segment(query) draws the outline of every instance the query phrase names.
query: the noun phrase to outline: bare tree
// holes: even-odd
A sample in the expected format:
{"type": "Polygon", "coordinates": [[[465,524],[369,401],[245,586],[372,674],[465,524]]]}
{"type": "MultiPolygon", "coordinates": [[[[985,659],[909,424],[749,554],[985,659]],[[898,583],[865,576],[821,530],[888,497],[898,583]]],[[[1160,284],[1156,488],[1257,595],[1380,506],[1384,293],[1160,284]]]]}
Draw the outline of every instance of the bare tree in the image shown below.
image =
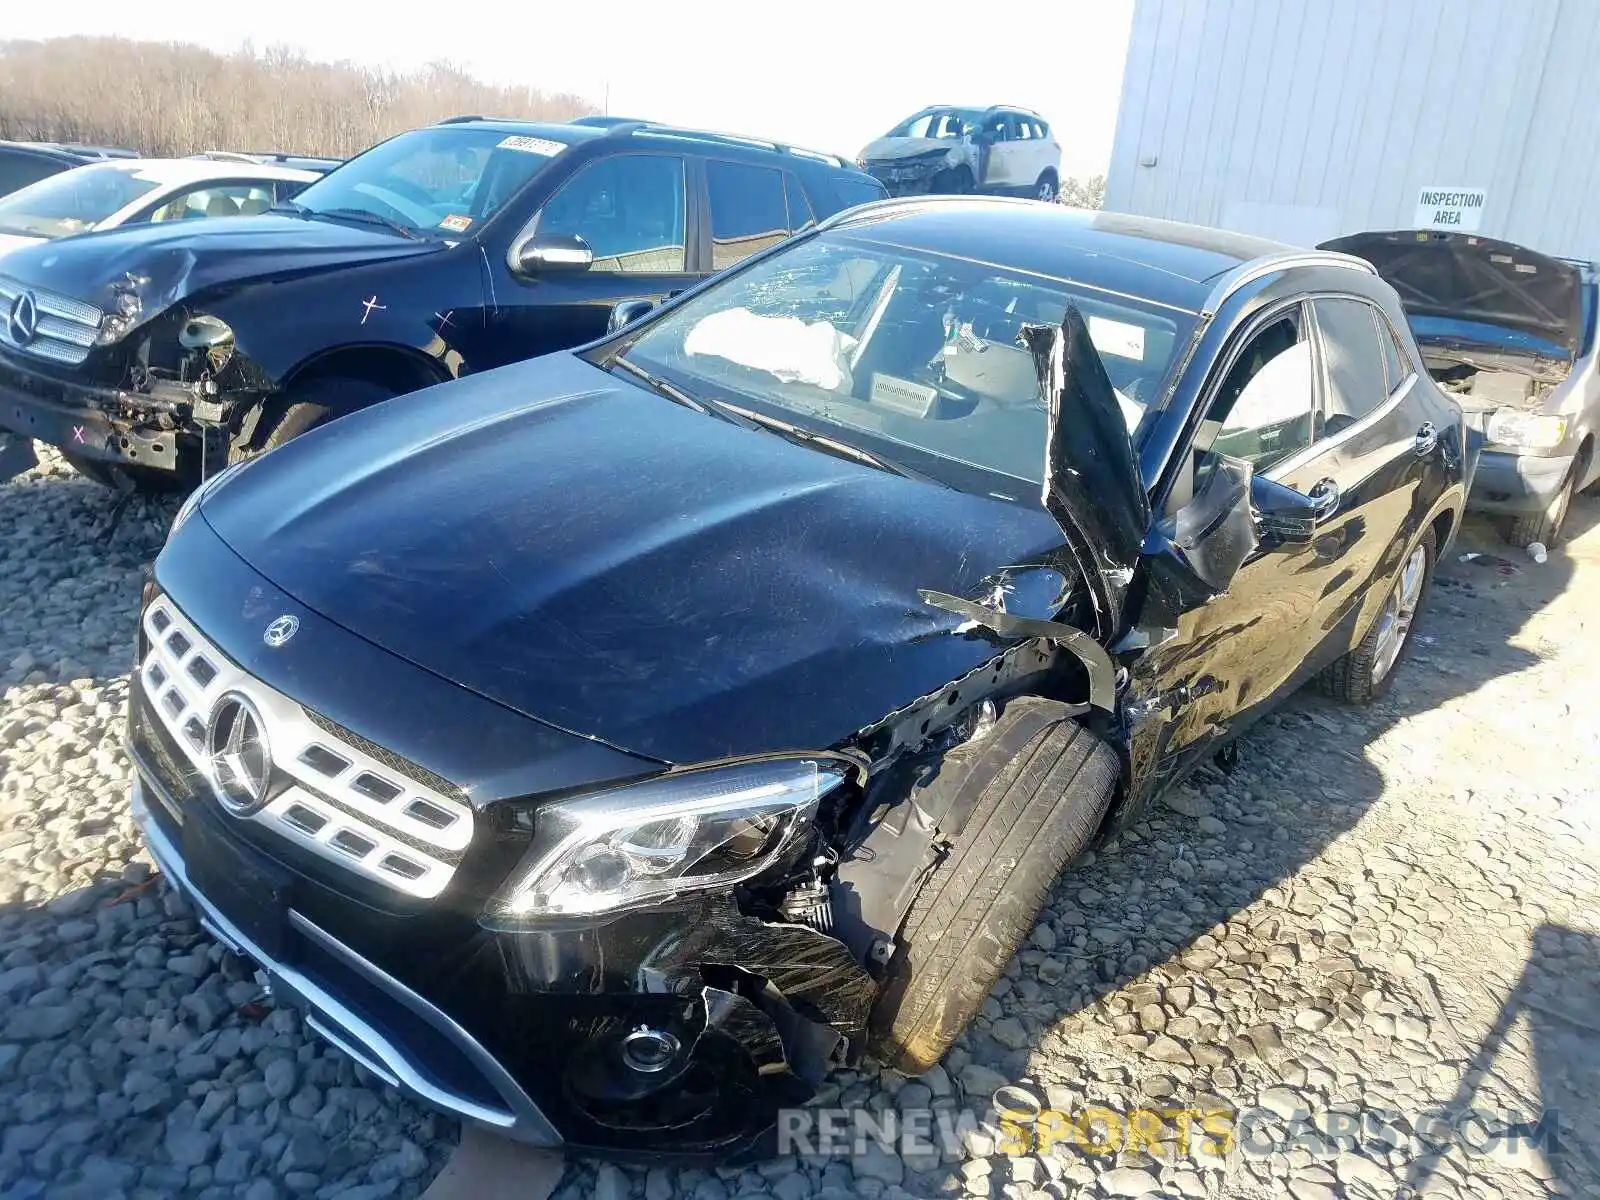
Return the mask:
{"type": "Polygon", "coordinates": [[[466,113],[558,121],[596,110],[594,103],[575,95],[483,83],[456,64],[437,62],[415,72],[400,73],[348,63],[316,63],[294,49],[276,45],[259,49],[248,43],[236,53],[223,55],[196,46],[101,37],[71,37],[41,41],[0,41],[0,138],[128,146],[149,155],[174,156],[210,149],[289,152],[347,157],[396,132],[466,113]]]}
{"type": "Polygon", "coordinates": [[[1059,193],[1060,202],[1070,206],[1089,209],[1099,209],[1103,207],[1106,183],[1106,178],[1102,173],[1085,178],[1072,177],[1063,181],[1059,193]]]}

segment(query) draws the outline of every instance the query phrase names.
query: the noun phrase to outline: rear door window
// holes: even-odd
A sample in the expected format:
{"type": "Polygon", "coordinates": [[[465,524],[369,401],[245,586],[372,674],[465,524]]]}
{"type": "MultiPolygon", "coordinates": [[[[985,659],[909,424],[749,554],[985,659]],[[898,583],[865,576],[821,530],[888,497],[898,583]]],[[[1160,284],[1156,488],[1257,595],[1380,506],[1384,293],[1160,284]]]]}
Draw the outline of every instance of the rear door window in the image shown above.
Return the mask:
{"type": "Polygon", "coordinates": [[[1322,346],[1326,386],[1325,432],[1329,437],[1354,424],[1381,405],[1390,393],[1384,347],[1380,344],[1373,307],[1364,301],[1348,298],[1322,298],[1312,302],[1322,346]]]}
{"type": "Polygon", "coordinates": [[[788,226],[791,233],[802,232],[816,223],[816,218],[805,192],[795,177],[785,172],[785,190],[788,218],[788,226]]]}
{"type": "Polygon", "coordinates": [[[706,169],[712,231],[712,270],[721,270],[752,254],[776,244],[788,236],[789,224],[784,173],[778,169],[708,159],[706,169]]]}

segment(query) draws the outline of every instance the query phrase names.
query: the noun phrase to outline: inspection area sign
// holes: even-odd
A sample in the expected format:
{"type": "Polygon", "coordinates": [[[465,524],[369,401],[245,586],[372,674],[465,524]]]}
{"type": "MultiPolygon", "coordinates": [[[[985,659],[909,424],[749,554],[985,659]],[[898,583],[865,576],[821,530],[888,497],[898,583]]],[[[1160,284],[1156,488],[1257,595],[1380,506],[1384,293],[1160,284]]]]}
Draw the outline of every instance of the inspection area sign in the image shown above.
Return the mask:
{"type": "Polygon", "coordinates": [[[1474,232],[1478,230],[1486,200],[1486,190],[1470,188],[1424,187],[1420,190],[1415,212],[1414,223],[1416,228],[1452,230],[1464,232],[1474,232]]]}

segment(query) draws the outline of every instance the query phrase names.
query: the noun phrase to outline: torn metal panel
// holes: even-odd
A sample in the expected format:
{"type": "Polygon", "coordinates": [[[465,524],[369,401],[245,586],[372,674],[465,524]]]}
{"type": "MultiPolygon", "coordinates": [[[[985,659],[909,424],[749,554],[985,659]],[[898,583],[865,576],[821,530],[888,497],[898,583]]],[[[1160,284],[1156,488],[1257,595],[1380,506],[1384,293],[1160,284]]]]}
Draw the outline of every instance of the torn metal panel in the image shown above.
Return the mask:
{"type": "Polygon", "coordinates": [[[1032,352],[1040,391],[1046,405],[1047,423],[1043,503],[1061,527],[1091,589],[1103,639],[1119,633],[1125,596],[1140,558],[1150,515],[1149,504],[1120,404],[1079,308],[1068,302],[1061,326],[1027,325],[1018,338],[1032,352]]]}

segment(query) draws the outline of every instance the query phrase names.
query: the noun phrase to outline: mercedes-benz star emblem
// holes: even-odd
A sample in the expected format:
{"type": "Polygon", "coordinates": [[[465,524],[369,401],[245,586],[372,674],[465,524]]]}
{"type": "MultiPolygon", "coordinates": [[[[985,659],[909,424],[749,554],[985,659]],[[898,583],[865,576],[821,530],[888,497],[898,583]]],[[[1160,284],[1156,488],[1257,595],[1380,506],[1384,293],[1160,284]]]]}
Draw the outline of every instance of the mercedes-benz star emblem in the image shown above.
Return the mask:
{"type": "Polygon", "coordinates": [[[36,301],[32,293],[26,290],[18,294],[11,307],[7,320],[7,328],[13,342],[19,346],[25,346],[32,342],[37,332],[38,317],[36,301]]]}
{"type": "Polygon", "coordinates": [[[283,614],[269,623],[263,633],[263,642],[269,647],[276,648],[282,646],[294,637],[300,626],[299,618],[291,614],[283,614]]]}
{"type": "Polygon", "coordinates": [[[212,781],[219,801],[229,811],[240,816],[250,815],[265,803],[272,767],[265,725],[258,710],[247,698],[236,692],[228,692],[219,699],[210,716],[206,736],[212,781]]]}

